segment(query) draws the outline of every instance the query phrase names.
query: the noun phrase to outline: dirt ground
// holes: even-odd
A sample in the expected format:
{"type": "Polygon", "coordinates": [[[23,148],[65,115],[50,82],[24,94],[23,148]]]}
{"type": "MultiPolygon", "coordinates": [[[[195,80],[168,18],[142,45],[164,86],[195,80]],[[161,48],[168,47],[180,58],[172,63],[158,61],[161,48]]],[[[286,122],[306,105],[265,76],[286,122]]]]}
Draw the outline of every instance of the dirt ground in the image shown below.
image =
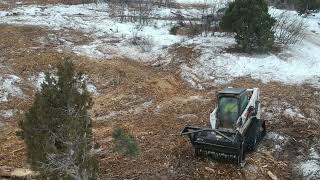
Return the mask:
{"type": "MultiPolygon", "coordinates": [[[[0,75],[13,74],[21,78],[19,85],[25,97],[10,97],[10,101],[0,103],[0,110],[13,109],[19,110],[15,116],[0,120],[4,125],[0,130],[0,166],[29,168],[26,162],[24,142],[16,137],[17,122],[24,117],[24,113],[30,106],[35,89],[29,78],[43,71],[53,70],[56,64],[68,58],[73,60],[78,70],[83,71],[97,88],[97,94],[93,96],[95,103],[91,112],[94,122],[94,139],[100,146],[99,156],[101,167],[101,175],[103,179],[269,179],[268,170],[281,179],[296,179],[300,177],[295,168],[298,161],[307,157],[307,152],[313,144],[319,143],[320,91],[307,85],[299,86],[284,85],[276,82],[264,83],[253,80],[249,77],[241,77],[226,85],[203,90],[196,90],[191,88],[182,80],[174,65],[162,67],[154,67],[127,59],[96,60],[85,57],[81,57],[69,52],[58,52],[55,48],[57,44],[45,44],[38,42],[39,38],[45,37],[56,32],[35,27],[0,25],[0,75]],[[263,141],[257,151],[247,155],[247,164],[244,168],[240,168],[233,164],[217,162],[209,158],[197,158],[193,156],[192,148],[187,138],[180,136],[180,131],[187,125],[201,126],[205,127],[209,125],[208,119],[216,101],[215,96],[216,92],[227,86],[240,87],[257,87],[261,89],[261,100],[268,131],[285,135],[291,137],[285,142],[277,142],[268,138],[263,141]],[[136,138],[140,150],[138,157],[128,157],[117,153],[112,150],[111,136],[112,128],[116,126],[122,127],[136,138]],[[292,117],[280,112],[283,109],[291,106],[297,107],[306,118],[292,117]],[[279,150],[274,148],[277,143],[282,146],[279,150]]],[[[176,48],[182,61],[191,61],[192,55],[187,48],[176,48]]],[[[75,32],[74,36],[81,37],[81,34],[75,32]]],[[[83,38],[79,43],[87,40],[83,38]]]]}

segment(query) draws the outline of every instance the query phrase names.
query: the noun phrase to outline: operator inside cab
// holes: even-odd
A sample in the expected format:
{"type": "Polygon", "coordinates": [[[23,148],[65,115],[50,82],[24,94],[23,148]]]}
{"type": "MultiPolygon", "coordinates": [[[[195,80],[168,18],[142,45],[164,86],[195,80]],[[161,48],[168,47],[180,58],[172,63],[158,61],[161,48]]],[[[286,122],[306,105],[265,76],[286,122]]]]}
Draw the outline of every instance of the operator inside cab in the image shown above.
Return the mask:
{"type": "Polygon", "coordinates": [[[248,97],[247,95],[243,95],[240,99],[240,103],[239,104],[239,99],[235,97],[221,97],[219,101],[219,113],[218,111],[220,123],[220,127],[225,128],[232,129],[234,128],[237,121],[237,120],[246,107],[248,103],[248,97]],[[240,109],[240,113],[239,112],[240,109]]]}

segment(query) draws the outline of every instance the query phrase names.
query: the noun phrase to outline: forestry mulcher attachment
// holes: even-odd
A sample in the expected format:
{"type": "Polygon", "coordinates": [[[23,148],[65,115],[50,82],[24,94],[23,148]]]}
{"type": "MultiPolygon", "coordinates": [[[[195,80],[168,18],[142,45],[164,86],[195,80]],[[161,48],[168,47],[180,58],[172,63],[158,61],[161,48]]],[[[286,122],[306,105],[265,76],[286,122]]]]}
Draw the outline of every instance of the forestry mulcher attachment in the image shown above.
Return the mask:
{"type": "Polygon", "coordinates": [[[245,162],[245,153],[248,151],[253,151],[266,133],[265,121],[261,119],[260,97],[259,96],[260,92],[258,88],[249,89],[239,88],[226,88],[217,94],[217,106],[210,115],[210,120],[211,128],[203,128],[187,126],[184,128],[181,134],[188,136],[193,146],[196,157],[202,154],[212,155],[215,159],[236,160],[238,165],[244,166],[245,162]]]}

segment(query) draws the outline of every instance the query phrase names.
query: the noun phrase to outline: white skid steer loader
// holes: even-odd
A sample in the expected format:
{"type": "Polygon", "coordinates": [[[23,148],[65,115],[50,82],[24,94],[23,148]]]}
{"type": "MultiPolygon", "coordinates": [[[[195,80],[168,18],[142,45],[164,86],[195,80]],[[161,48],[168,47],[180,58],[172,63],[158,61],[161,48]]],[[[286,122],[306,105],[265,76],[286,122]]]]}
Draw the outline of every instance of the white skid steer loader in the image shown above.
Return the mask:
{"type": "Polygon", "coordinates": [[[260,92],[258,88],[249,89],[239,88],[226,88],[217,94],[217,106],[210,115],[210,120],[211,128],[203,128],[186,126],[181,133],[183,135],[187,135],[192,143],[196,157],[205,153],[208,155],[212,155],[214,158],[219,159],[230,160],[235,159],[238,165],[244,166],[245,162],[245,152],[255,150],[258,144],[265,135],[266,133],[266,128],[265,121],[261,119],[260,92]]]}

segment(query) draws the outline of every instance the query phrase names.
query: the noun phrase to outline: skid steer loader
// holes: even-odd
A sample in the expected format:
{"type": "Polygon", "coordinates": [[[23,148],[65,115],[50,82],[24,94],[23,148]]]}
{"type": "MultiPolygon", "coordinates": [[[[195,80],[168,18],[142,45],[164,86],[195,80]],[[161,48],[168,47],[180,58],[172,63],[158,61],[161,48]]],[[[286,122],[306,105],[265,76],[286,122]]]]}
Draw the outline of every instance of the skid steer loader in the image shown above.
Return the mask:
{"type": "Polygon", "coordinates": [[[226,88],[217,94],[217,106],[210,115],[210,120],[211,128],[203,128],[187,126],[182,130],[181,134],[188,136],[193,146],[196,157],[202,154],[212,155],[215,159],[236,160],[238,165],[244,166],[245,162],[245,153],[249,151],[253,151],[266,133],[266,128],[265,121],[261,119],[261,112],[259,96],[260,92],[258,88],[249,89],[239,88],[226,88]]]}

